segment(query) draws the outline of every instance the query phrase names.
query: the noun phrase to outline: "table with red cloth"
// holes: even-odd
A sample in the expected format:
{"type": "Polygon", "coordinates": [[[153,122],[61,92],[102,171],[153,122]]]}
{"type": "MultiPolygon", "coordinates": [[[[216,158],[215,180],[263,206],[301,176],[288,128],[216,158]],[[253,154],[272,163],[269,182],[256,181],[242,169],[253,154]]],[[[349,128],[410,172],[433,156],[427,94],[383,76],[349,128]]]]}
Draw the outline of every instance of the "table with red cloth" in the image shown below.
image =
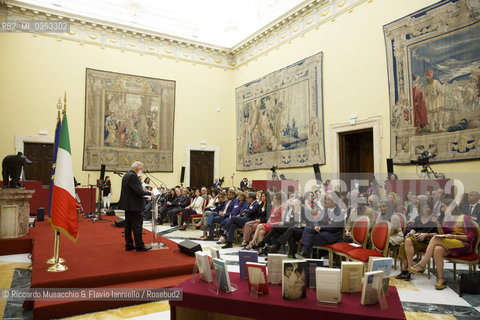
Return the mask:
{"type": "Polygon", "coordinates": [[[183,289],[183,301],[170,301],[171,313],[171,319],[177,319],[177,308],[186,308],[210,313],[225,314],[258,319],[273,319],[277,320],[284,319],[292,320],[300,318],[305,319],[314,319],[320,315],[326,319],[406,319],[396,288],[391,286],[387,298],[388,309],[382,310],[378,304],[362,306],[360,302],[361,293],[343,294],[342,301],[335,307],[323,305],[317,306],[315,289],[307,289],[307,295],[306,299],[290,300],[283,300],[281,290],[281,285],[269,285],[269,293],[265,295],[259,295],[257,298],[250,296],[248,281],[240,278],[239,273],[230,273],[231,282],[239,286],[236,291],[229,293],[222,291],[217,295],[209,290],[209,284],[199,279],[198,274],[196,281],[187,280],[175,287],[183,289]]]}

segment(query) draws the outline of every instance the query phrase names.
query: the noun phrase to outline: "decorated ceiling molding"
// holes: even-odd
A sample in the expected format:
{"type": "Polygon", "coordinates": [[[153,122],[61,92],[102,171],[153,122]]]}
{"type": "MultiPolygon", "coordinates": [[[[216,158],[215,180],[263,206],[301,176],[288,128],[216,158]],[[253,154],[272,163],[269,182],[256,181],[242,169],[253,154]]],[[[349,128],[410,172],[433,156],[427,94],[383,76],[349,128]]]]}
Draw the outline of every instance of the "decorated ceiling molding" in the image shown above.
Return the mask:
{"type": "Polygon", "coordinates": [[[181,38],[146,30],[75,15],[49,9],[25,5],[17,1],[0,1],[0,20],[27,20],[68,21],[70,25],[70,33],[37,33],[33,35],[51,37],[61,40],[68,40],[77,42],[81,45],[96,45],[103,49],[110,48],[147,55],[157,56],[160,60],[164,58],[212,67],[228,69],[237,69],[263,55],[286,44],[312,30],[317,29],[324,23],[333,22],[339,15],[352,12],[359,5],[372,2],[374,0],[310,0],[303,3],[253,34],[233,47],[227,48],[181,38]]]}

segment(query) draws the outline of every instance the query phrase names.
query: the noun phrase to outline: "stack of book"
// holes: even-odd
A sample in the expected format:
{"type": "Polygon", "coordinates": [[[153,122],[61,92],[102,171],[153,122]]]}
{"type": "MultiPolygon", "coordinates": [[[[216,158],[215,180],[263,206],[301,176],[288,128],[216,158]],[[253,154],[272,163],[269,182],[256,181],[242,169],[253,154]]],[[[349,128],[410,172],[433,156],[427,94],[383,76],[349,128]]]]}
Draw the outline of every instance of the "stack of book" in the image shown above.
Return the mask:
{"type": "Polygon", "coordinates": [[[196,251],[195,253],[196,261],[196,265],[198,269],[201,279],[207,282],[212,282],[212,277],[208,254],[202,251],[196,251]]]}

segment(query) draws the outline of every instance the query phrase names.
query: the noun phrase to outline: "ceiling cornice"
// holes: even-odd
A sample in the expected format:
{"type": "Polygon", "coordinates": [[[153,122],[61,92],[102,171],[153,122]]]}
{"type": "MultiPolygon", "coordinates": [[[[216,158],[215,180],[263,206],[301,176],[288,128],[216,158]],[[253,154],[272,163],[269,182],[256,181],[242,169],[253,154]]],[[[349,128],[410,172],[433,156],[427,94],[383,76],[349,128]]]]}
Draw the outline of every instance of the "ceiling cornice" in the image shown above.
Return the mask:
{"type": "Polygon", "coordinates": [[[70,22],[70,33],[48,33],[34,34],[34,36],[46,36],[55,38],[59,40],[69,40],[77,42],[81,45],[96,45],[103,49],[111,48],[138,53],[142,55],[153,55],[160,59],[165,58],[218,68],[231,69],[236,69],[280,46],[287,43],[313,29],[318,29],[321,24],[334,20],[338,16],[344,13],[351,12],[357,5],[374,0],[307,0],[233,47],[227,48],[181,38],[132,27],[64,13],[59,11],[50,10],[10,0],[0,0],[0,20],[62,20],[70,22]]]}

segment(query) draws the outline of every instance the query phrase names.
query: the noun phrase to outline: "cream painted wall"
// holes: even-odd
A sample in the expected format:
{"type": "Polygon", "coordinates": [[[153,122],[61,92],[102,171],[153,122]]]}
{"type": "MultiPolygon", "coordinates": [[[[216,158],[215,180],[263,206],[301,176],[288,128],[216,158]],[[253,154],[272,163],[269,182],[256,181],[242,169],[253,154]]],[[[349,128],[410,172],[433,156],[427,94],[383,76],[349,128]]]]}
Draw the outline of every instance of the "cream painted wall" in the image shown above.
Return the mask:
{"type": "MultiPolygon", "coordinates": [[[[1,33],[0,38],[0,71],[0,105],[2,124],[0,128],[0,135],[3,140],[0,146],[0,155],[14,154],[14,135],[38,136],[38,130],[48,130],[48,135],[53,137],[57,111],[56,106],[58,98],[63,96],[67,91],[67,110],[73,159],[74,173],[78,181],[87,184],[89,173],[91,184],[99,177],[99,172],[90,172],[82,171],[82,157],[84,140],[85,68],[91,68],[172,80],[176,81],[175,136],[174,147],[174,173],[159,173],[154,175],[171,187],[179,182],[181,166],[185,165],[185,145],[199,145],[201,140],[207,141],[207,146],[220,146],[220,175],[230,175],[234,170],[234,120],[231,110],[234,103],[232,89],[232,72],[168,59],[163,59],[110,49],[102,49],[96,46],[84,45],[69,41],[58,41],[53,38],[28,34],[11,34],[1,33]],[[216,112],[218,107],[222,108],[220,112],[216,112]]],[[[120,177],[110,174],[113,179],[113,201],[119,197],[120,177]]]]}
{"type": "MultiPolygon", "coordinates": [[[[99,176],[99,172],[83,172],[81,168],[82,162],[84,123],[85,67],[124,73],[176,80],[176,112],[175,117],[174,172],[154,175],[170,186],[178,183],[181,166],[185,165],[185,145],[199,145],[202,140],[207,141],[207,146],[220,146],[220,177],[225,176],[227,185],[231,184],[231,174],[235,173],[235,186],[244,177],[250,179],[264,179],[270,174],[269,170],[235,172],[235,106],[234,88],[320,51],[324,52],[324,104],[326,151],[326,165],[321,167],[321,172],[330,172],[332,167],[329,141],[336,138],[329,133],[329,125],[348,122],[350,113],[357,113],[360,121],[376,116],[381,117],[382,171],[386,171],[385,159],[390,156],[389,104],[385,46],[382,26],[436,2],[436,0],[375,0],[361,4],[350,13],[337,17],[335,21],[327,23],[261,56],[236,70],[230,71],[137,54],[67,41],[59,41],[53,38],[28,34],[0,34],[0,71],[0,115],[3,121],[0,131],[3,140],[0,146],[0,155],[12,154],[14,150],[14,135],[36,136],[39,129],[45,129],[53,136],[57,100],[67,90],[70,131],[75,174],[82,183],[86,184],[89,173],[91,182],[99,176]]],[[[479,166],[479,160],[459,163],[433,165],[436,171],[449,173],[464,172],[475,172],[479,166]]],[[[415,174],[415,166],[396,166],[395,171],[404,176],[415,174]]],[[[297,173],[313,173],[312,168],[280,170],[288,176],[297,173]]],[[[118,199],[120,179],[113,175],[113,200],[118,199]]]]}
{"type": "MultiPolygon", "coordinates": [[[[381,116],[381,130],[383,134],[381,144],[382,148],[381,163],[382,172],[386,172],[386,158],[390,158],[389,100],[385,44],[383,30],[383,25],[390,23],[420,9],[437,2],[436,0],[375,0],[370,3],[366,2],[356,8],[350,13],[341,15],[332,22],[328,22],[282,46],[267,53],[244,66],[234,73],[233,79],[235,88],[318,52],[322,51],[324,55],[324,119],[326,155],[326,165],[320,167],[322,172],[332,172],[329,144],[331,139],[338,139],[329,132],[329,124],[348,123],[350,114],[357,113],[357,120],[364,120],[374,116],[381,116]]],[[[470,161],[468,162],[432,165],[437,172],[455,173],[460,172],[478,172],[480,161],[470,161]]],[[[395,171],[404,176],[415,177],[415,166],[395,166],[395,171]]],[[[250,179],[263,178],[271,172],[266,170],[260,172],[242,172],[241,175],[250,179]]],[[[312,167],[299,169],[281,170],[287,177],[297,173],[313,173],[312,167]]],[[[355,130],[357,126],[351,126],[351,130],[355,130]]],[[[468,187],[475,187],[470,183],[468,187]]]]}

